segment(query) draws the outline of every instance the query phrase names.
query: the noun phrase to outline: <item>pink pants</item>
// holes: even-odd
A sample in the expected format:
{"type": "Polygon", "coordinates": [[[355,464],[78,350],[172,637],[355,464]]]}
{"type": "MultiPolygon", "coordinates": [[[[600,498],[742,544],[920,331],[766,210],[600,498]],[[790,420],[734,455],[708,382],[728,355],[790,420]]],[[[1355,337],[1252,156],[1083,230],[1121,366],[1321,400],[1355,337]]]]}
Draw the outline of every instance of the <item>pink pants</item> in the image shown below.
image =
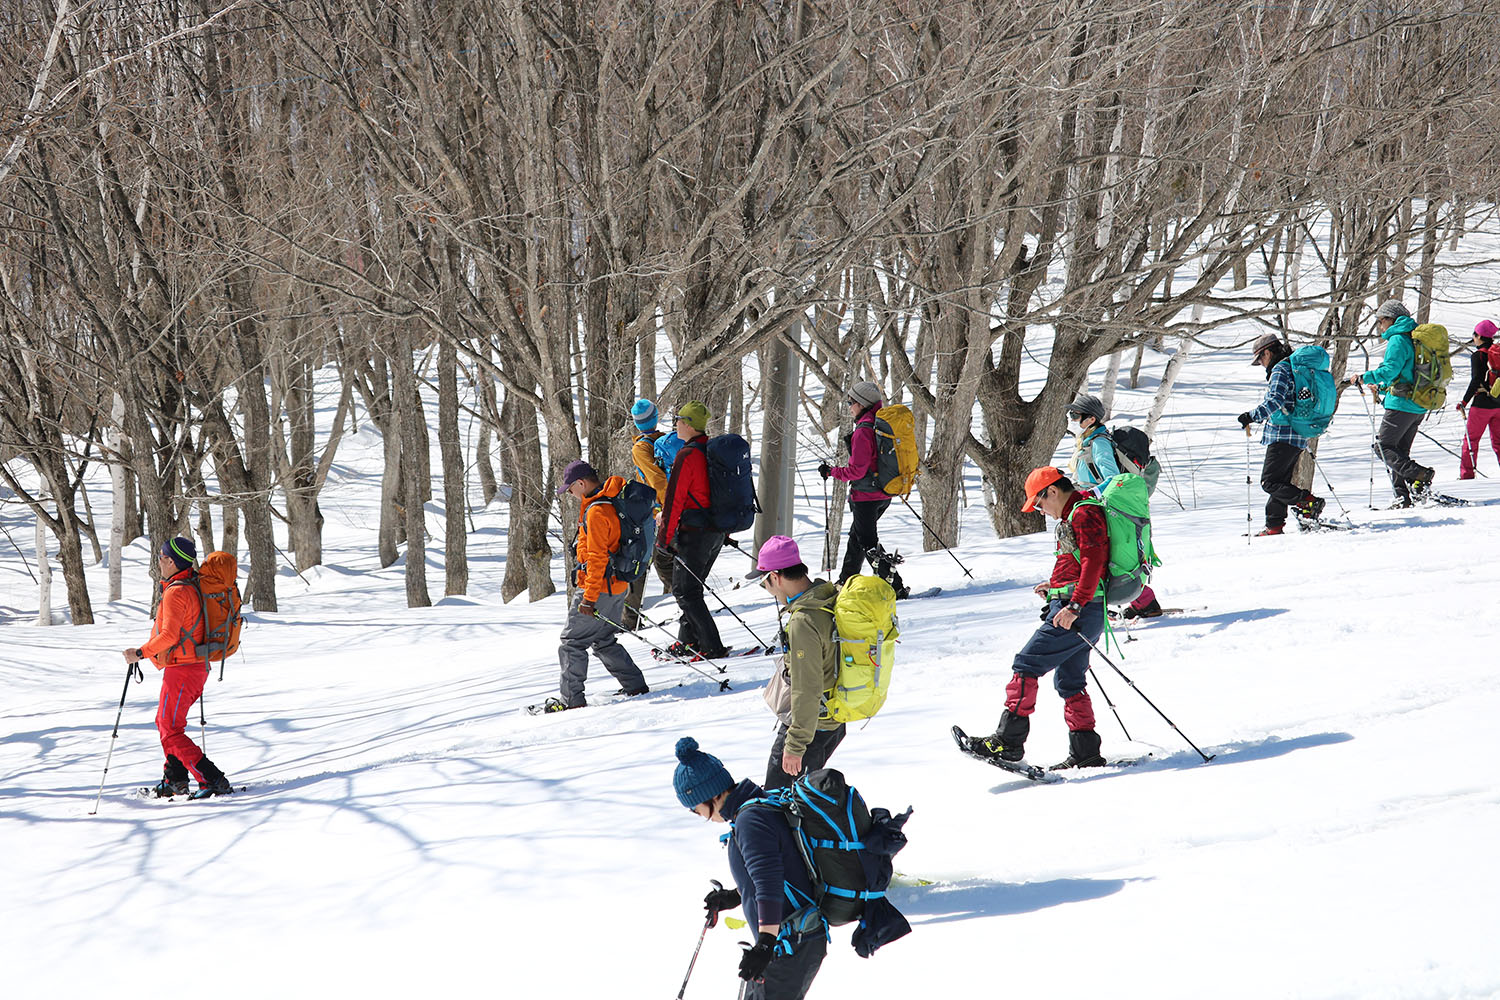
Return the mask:
{"type": "Polygon", "coordinates": [[[1149,606],[1156,599],[1153,591],[1149,585],[1143,587],[1142,593],[1128,606],[1137,610],[1142,610],[1149,606]]]}
{"type": "Polygon", "coordinates": [[[1497,463],[1500,463],[1500,408],[1483,408],[1471,405],[1468,409],[1466,425],[1466,434],[1462,449],[1459,475],[1461,479],[1474,479],[1479,453],[1479,444],[1487,429],[1490,436],[1490,442],[1496,456],[1497,463]]]}

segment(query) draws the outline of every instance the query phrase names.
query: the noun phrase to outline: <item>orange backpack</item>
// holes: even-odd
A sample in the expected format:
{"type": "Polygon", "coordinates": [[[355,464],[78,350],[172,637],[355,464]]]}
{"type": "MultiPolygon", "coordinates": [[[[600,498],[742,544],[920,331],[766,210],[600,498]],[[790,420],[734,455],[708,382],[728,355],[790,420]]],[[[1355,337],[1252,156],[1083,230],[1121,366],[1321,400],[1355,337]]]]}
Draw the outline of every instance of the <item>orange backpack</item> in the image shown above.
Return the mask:
{"type": "Polygon", "coordinates": [[[243,622],[241,615],[241,595],[237,583],[237,563],[234,554],[222,551],[213,551],[204,556],[194,580],[200,596],[205,622],[205,641],[196,650],[207,660],[223,661],[237,651],[243,622]]]}

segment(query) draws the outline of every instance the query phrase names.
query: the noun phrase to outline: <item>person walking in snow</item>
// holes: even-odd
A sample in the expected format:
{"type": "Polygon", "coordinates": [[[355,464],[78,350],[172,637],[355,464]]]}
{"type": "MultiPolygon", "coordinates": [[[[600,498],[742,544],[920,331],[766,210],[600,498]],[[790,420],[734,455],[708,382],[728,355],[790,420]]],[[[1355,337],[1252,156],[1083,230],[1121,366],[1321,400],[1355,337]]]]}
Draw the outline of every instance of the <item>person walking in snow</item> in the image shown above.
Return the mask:
{"type": "Polygon", "coordinates": [[[700,401],[689,401],[677,409],[675,432],[684,442],[672,465],[663,502],[663,528],[659,535],[659,546],[676,559],[672,591],[683,616],[678,639],[668,650],[677,655],[699,655],[713,660],[728,653],[704,598],[706,580],[724,544],[725,534],[714,529],[710,507],[706,428],[710,413],[700,401]]]}
{"type": "Polygon", "coordinates": [[[1415,348],[1411,334],[1418,326],[1402,302],[1393,298],[1381,304],[1375,313],[1375,329],[1387,343],[1381,364],[1371,371],[1352,376],[1348,381],[1363,392],[1365,385],[1383,391],[1384,414],[1373,447],[1388,469],[1398,507],[1410,507],[1414,498],[1420,499],[1429,490],[1435,475],[1435,469],[1421,465],[1410,457],[1410,450],[1427,411],[1410,399],[1388,390],[1396,383],[1413,384],[1415,379],[1415,348]]]}
{"type": "MultiPolygon", "coordinates": [[[[854,429],[848,441],[849,464],[838,467],[825,462],[818,466],[819,474],[825,481],[831,477],[848,483],[851,523],[848,542],[838,581],[840,585],[859,572],[870,553],[881,553],[877,523],[890,505],[891,499],[878,482],[877,444],[874,424],[877,411],[884,405],[881,390],[875,382],[866,380],[857,383],[851,388],[846,404],[854,418],[854,429]]],[[[882,560],[871,559],[871,564],[896,592],[899,599],[909,596],[909,589],[903,585],[899,573],[882,560]]]]}
{"type": "Polygon", "coordinates": [[[764,788],[789,786],[800,773],[823,768],[846,734],[846,725],[827,719],[823,696],[836,685],[839,663],[839,646],[834,636],[833,607],[838,588],[825,580],[812,579],[793,538],[777,535],[766,540],[757,556],[757,569],[764,574],[760,581],[763,588],[776,599],[779,615],[783,615],[787,649],[777,666],[789,692],[784,715],[778,705],[778,726],[770,754],[764,788]]]}
{"type": "MultiPolygon", "coordinates": [[[[1096,395],[1079,393],[1066,409],[1070,429],[1075,436],[1075,450],[1067,469],[1069,477],[1081,492],[1100,495],[1109,480],[1123,472],[1118,460],[1112,435],[1104,422],[1108,416],[1103,403],[1096,395]]],[[[1163,613],[1150,584],[1143,586],[1141,594],[1124,609],[1122,618],[1157,617],[1163,613]]]]}
{"type": "MultiPolygon", "coordinates": [[[[666,493],[667,471],[659,464],[655,445],[665,435],[657,429],[659,419],[657,407],[652,400],[641,398],[636,400],[631,409],[631,417],[636,429],[631,455],[637,480],[651,487],[656,492],[658,512],[658,534],[660,530],[659,510],[666,493]]],[[[639,612],[645,593],[647,575],[643,574],[629,587],[623,623],[628,629],[639,628],[639,612]]],[[[663,593],[671,593],[673,581],[673,563],[669,553],[657,549],[653,554],[653,567],[663,587],[663,593]]]]}
{"type": "Polygon", "coordinates": [[[1050,578],[1033,589],[1047,601],[1043,623],[1013,659],[1013,675],[1006,689],[1005,708],[992,736],[966,737],[965,750],[983,756],[994,756],[1010,762],[1023,760],[1041,677],[1054,671],[1054,687],[1064,701],[1063,714],[1069,733],[1069,755],[1052,769],[1100,766],[1105,764],[1086,681],[1090,649],[1103,633],[1105,618],[1103,578],[1108,566],[1109,542],[1104,508],[1096,503],[1080,503],[1085,497],[1061,470],[1054,466],[1035,469],[1026,477],[1024,513],[1038,510],[1057,520],[1055,558],[1050,578]]]}
{"type": "Polygon", "coordinates": [[[1493,349],[1497,327],[1491,320],[1484,320],[1475,326],[1471,340],[1474,349],[1470,355],[1471,378],[1462,400],[1454,406],[1458,412],[1466,415],[1466,433],[1460,461],[1459,479],[1466,480],[1475,478],[1480,442],[1487,429],[1497,462],[1500,462],[1500,387],[1495,387],[1497,366],[1492,363],[1490,353],[1493,349]]]}
{"type": "Polygon", "coordinates": [[[1265,526],[1256,536],[1271,536],[1283,534],[1289,508],[1294,508],[1302,516],[1315,519],[1321,514],[1326,502],[1292,481],[1301,456],[1308,446],[1308,440],[1290,427],[1290,417],[1296,405],[1296,388],[1291,363],[1288,359],[1292,352],[1275,334],[1266,333],[1252,344],[1252,365],[1265,367],[1268,384],[1263,400],[1255,409],[1241,414],[1236,418],[1248,436],[1251,423],[1263,423],[1262,442],[1265,448],[1261,480],[1262,489],[1268,496],[1265,508],[1265,526]]]}
{"type": "Polygon", "coordinates": [[[683,736],[674,747],[678,763],[672,780],[680,804],[708,822],[733,825],[727,841],[729,866],[736,888],[712,890],[703,901],[713,923],[719,912],[741,906],[747,923],[757,934],[756,942],[740,958],[739,977],[746,982],[740,995],[743,1000],[803,1000],[826,957],[826,933],[820,919],[803,928],[788,925],[793,913],[787,898],[812,899],[811,881],[793,832],[781,808],[746,805],[764,797],[764,790],[748,779],[736,782],[718,758],[699,749],[697,741],[683,736]]]}
{"type": "Polygon", "coordinates": [[[590,464],[580,459],[568,463],[558,495],[569,494],[580,502],[575,551],[577,589],[559,642],[560,698],[547,698],[543,710],[553,712],[583,707],[590,648],[621,686],[621,693],[631,697],[649,691],[643,675],[616,638],[629,584],[608,575],[609,557],[618,549],[621,536],[619,514],[611,503],[601,501],[618,496],[625,485],[625,479],[614,475],[603,482],[590,464]]]}
{"type": "Polygon", "coordinates": [[[207,660],[197,649],[207,639],[203,606],[193,580],[197,552],[190,538],[179,536],[166,541],[159,552],[158,565],[161,593],[151,637],[139,647],[122,651],[128,665],[149,658],[163,674],[156,723],[165,757],[162,780],[152,789],[158,797],[188,796],[190,776],[197,779],[199,787],[190,797],[197,798],[233,793],[233,788],[224,773],[185,732],[191,707],[201,698],[210,670],[207,660]]]}

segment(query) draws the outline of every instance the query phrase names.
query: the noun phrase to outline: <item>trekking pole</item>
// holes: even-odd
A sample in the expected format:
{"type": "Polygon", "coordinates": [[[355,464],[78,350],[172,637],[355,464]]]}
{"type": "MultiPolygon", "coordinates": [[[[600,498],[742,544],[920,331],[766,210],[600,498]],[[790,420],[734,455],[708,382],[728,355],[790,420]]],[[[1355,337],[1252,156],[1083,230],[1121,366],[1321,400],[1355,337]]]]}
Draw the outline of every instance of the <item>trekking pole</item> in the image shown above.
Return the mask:
{"type": "Polygon", "coordinates": [[[1211,761],[1216,755],[1207,755],[1183,733],[1138,687],[1129,677],[1090,640],[1082,632],[1078,632],[1079,637],[1097,654],[1109,665],[1114,669],[1116,673],[1162,717],[1202,758],[1204,762],[1211,761]]]}
{"type": "Polygon", "coordinates": [[[1379,440],[1372,409],[1364,391],[1364,387],[1361,382],[1356,387],[1359,391],[1370,422],[1373,442],[1371,452],[1370,469],[1369,506],[1374,511],[1373,492],[1374,477],[1373,470],[1374,456],[1378,454],[1382,463],[1386,462],[1382,445],[1379,440]]]}
{"type": "Polygon", "coordinates": [[[831,501],[830,501],[828,480],[824,478],[823,483],[823,496],[825,512],[825,545],[822,557],[822,570],[827,573],[832,572],[834,558],[834,542],[831,530],[831,501]]]}
{"type": "Polygon", "coordinates": [[[1133,741],[1118,712],[1116,707],[1099,681],[1097,675],[1090,666],[1088,669],[1089,674],[1098,690],[1105,700],[1118,722],[1127,741],[1133,741]]]}
{"type": "MultiPolygon", "coordinates": [[[[696,663],[659,648],[639,632],[614,621],[599,613],[596,608],[594,614],[595,618],[621,631],[629,633],[650,647],[655,654],[668,657],[682,665],[687,666],[720,685],[719,691],[731,690],[728,680],[717,677],[698,667],[696,663]]],[[[703,660],[716,667],[721,674],[727,672],[726,668],[704,657],[703,660]]]]}
{"type": "MultiPolygon", "coordinates": [[[[704,924],[681,987],[677,996],[676,1000],[683,1000],[686,988],[708,930],[716,924],[717,912],[710,910],[705,919],[704,924]]],[[[716,890],[722,891],[723,887],[721,883],[716,880],[710,880],[716,890]]]]}
{"type": "MultiPolygon", "coordinates": [[[[713,595],[720,605],[732,615],[752,636],[760,646],[764,647],[768,645],[722,598],[718,593],[701,578],[674,552],[673,557],[677,565],[683,568],[704,590],[713,595]]],[[[738,550],[738,545],[733,546],[738,550]]]]}
{"type": "Polygon", "coordinates": [[[1251,469],[1252,465],[1250,448],[1251,436],[1250,427],[1245,426],[1245,445],[1246,471],[1245,475],[1247,506],[1247,545],[1252,545],[1253,519],[1253,507],[1251,469]]]}
{"type": "Polygon", "coordinates": [[[1335,500],[1338,504],[1344,516],[1349,517],[1349,512],[1334,489],[1329,478],[1326,473],[1326,471],[1315,455],[1313,455],[1315,466],[1322,475],[1324,479],[1329,493],[1335,500]]]}
{"type": "Polygon", "coordinates": [[[127,697],[129,684],[133,675],[138,684],[143,681],[143,674],[138,662],[128,665],[117,718],[112,733],[109,749],[99,790],[94,808],[90,811],[89,815],[95,815],[102,797],[102,793],[112,758],[112,753],[118,733],[118,729],[123,713],[123,708],[127,697]]]}
{"type": "Polygon", "coordinates": [[[953,553],[951,548],[943,542],[941,537],[928,525],[922,517],[910,504],[905,496],[898,496],[901,501],[918,520],[924,528],[954,560],[969,579],[974,580],[973,574],[969,570],[953,553]]]}
{"type": "MultiPolygon", "coordinates": [[[[1462,456],[1438,440],[1434,438],[1426,432],[1419,429],[1418,433],[1422,436],[1438,446],[1448,453],[1462,460],[1462,456]]],[[[1490,478],[1477,468],[1477,460],[1475,470],[1478,475],[1485,478],[1490,478]]],[[[1467,437],[1465,437],[1465,446],[1467,442],[1467,437]]],[[[1476,460],[1477,458],[1477,448],[1476,450],[1476,460]]]]}

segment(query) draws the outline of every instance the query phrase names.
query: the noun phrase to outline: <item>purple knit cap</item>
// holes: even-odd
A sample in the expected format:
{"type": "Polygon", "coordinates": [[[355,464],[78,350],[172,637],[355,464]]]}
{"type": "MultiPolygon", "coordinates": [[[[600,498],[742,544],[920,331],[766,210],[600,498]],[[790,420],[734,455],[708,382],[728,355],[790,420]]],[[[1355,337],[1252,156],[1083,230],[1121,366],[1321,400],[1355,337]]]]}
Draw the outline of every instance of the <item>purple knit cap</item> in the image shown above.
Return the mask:
{"type": "Polygon", "coordinates": [[[757,569],[763,572],[779,571],[803,563],[796,541],[787,536],[777,535],[767,539],[759,551],[757,562],[757,569]]]}
{"type": "Polygon", "coordinates": [[[1474,328],[1474,333],[1482,339],[1493,339],[1496,335],[1497,329],[1496,324],[1487,319],[1479,322],[1474,328]]]}

